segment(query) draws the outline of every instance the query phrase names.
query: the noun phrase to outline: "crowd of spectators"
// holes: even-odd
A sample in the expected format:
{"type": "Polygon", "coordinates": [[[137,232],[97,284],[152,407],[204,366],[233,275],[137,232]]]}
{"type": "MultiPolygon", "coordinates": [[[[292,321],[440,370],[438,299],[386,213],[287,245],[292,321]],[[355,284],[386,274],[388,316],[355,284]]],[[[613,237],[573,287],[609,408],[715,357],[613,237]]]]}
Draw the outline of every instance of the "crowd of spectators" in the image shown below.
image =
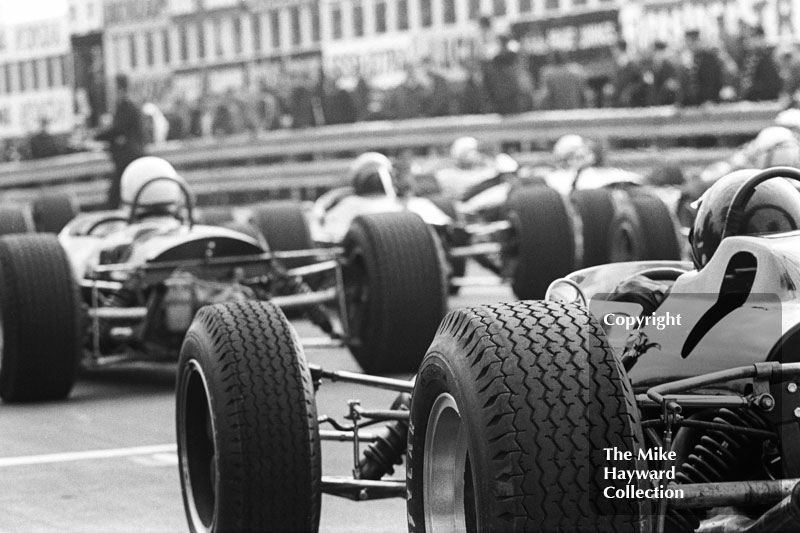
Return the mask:
{"type": "MultiPolygon", "coordinates": [[[[545,56],[526,56],[517,41],[509,35],[493,33],[490,20],[482,20],[478,53],[471,63],[443,69],[426,59],[407,65],[404,72],[379,84],[357,72],[346,75],[336,71],[309,73],[289,72],[274,84],[263,79],[243,89],[230,88],[219,95],[206,90],[200,97],[191,101],[182,96],[143,105],[148,141],[247,134],[282,128],[299,128],[373,120],[489,113],[511,114],[533,110],[556,110],[595,107],[638,107],[662,105],[695,106],[709,102],[785,100],[788,107],[800,89],[800,44],[778,49],[766,41],[763,29],[740,24],[739,32],[709,43],[698,31],[687,31],[680,49],[658,40],[648,50],[634,50],[621,40],[608,55],[607,68],[600,74],[572,60],[570,55],[556,50],[545,56]]],[[[28,143],[0,145],[0,160],[43,156],[34,147],[41,144],[46,125],[28,143]]],[[[52,150],[69,151],[68,143],[59,148],[43,143],[52,150]]]]}

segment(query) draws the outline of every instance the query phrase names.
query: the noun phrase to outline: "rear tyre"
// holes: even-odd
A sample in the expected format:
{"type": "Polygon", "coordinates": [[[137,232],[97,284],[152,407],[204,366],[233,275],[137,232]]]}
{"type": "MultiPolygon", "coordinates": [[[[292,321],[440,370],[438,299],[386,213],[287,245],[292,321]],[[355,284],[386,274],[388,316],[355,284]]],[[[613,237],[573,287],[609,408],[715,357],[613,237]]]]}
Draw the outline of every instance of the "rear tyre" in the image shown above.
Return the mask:
{"type": "Polygon", "coordinates": [[[30,211],[27,207],[7,206],[0,206],[0,235],[6,235],[35,232],[36,228],[30,211]]]}
{"type": "Polygon", "coordinates": [[[32,205],[33,218],[37,231],[47,233],[58,233],[72,220],[80,213],[79,203],[75,195],[67,193],[49,193],[41,196],[34,201],[32,205]]]}
{"type": "Polygon", "coordinates": [[[279,308],[267,302],[250,301],[209,306],[200,310],[186,336],[179,359],[176,414],[179,460],[184,506],[191,531],[317,531],[319,526],[321,494],[320,442],[312,380],[305,357],[295,332],[279,308]]]}
{"type": "MultiPolygon", "coordinates": [[[[606,487],[625,488],[625,480],[604,480],[604,468],[646,469],[646,461],[634,459],[644,443],[637,405],[627,375],[609,347],[601,327],[587,311],[576,306],[545,302],[515,302],[453,311],[444,319],[417,375],[410,415],[407,468],[409,531],[647,531],[647,500],[609,499],[602,494],[606,487]],[[633,452],[632,461],[608,461],[603,447],[633,452]]],[[[633,481],[634,488],[646,488],[646,481],[633,481]]]]}
{"type": "Polygon", "coordinates": [[[629,200],[620,210],[611,225],[609,258],[611,262],[646,260],[679,260],[682,256],[674,222],[666,205],[657,197],[649,193],[641,192],[630,193],[629,200]]]}
{"type": "Polygon", "coordinates": [[[415,372],[446,310],[446,280],[436,237],[418,215],[408,212],[360,216],[355,219],[344,240],[347,263],[344,272],[350,334],[348,341],[349,348],[364,370],[372,373],[415,372]]]}
{"type": "MultiPolygon", "coordinates": [[[[251,224],[263,235],[272,251],[283,251],[306,250],[313,249],[314,245],[307,220],[300,204],[291,201],[265,203],[253,208],[251,216],[251,224]]],[[[282,264],[287,268],[294,268],[310,264],[314,258],[281,259],[282,264]]]]}
{"type": "Polygon", "coordinates": [[[68,396],[75,381],[83,340],[81,301],[79,291],[68,258],[54,235],[37,234],[0,237],[0,347],[2,351],[0,362],[0,397],[7,402],[26,402],[62,399],[68,396]]]}
{"type": "Polygon", "coordinates": [[[575,190],[571,198],[582,221],[583,249],[583,256],[582,267],[589,267],[609,263],[609,236],[611,224],[614,217],[614,204],[611,190],[601,189],[575,190]]]}
{"type": "Polygon", "coordinates": [[[576,265],[575,256],[575,245],[573,225],[566,203],[558,192],[548,187],[536,186],[521,190],[512,196],[507,205],[507,216],[511,223],[516,237],[516,253],[507,258],[511,263],[512,290],[519,299],[540,299],[544,297],[547,288],[552,281],[573,271],[576,265]]]}

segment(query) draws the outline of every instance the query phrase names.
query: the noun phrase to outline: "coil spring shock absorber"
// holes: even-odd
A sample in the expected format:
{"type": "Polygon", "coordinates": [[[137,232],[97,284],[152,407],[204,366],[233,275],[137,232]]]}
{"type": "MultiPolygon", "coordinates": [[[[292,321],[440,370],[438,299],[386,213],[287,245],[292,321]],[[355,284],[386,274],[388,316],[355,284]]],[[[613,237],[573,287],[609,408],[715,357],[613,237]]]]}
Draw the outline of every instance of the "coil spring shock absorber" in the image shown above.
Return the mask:
{"type": "MultiPolygon", "coordinates": [[[[729,480],[744,457],[759,450],[760,441],[757,437],[733,431],[723,431],[714,429],[705,431],[684,463],[677,468],[675,479],[678,484],[715,483],[729,480]]],[[[757,414],[748,410],[731,410],[721,407],[713,418],[712,422],[734,426],[767,429],[765,421],[757,414]]],[[[666,530],[671,533],[693,532],[699,525],[702,515],[702,511],[682,510],[670,508],[666,517],[666,530]]]]}
{"type": "MultiPolygon", "coordinates": [[[[395,421],[388,424],[376,440],[365,449],[361,460],[358,465],[357,470],[360,479],[378,480],[385,474],[390,474],[394,472],[393,465],[402,463],[402,456],[406,449],[408,426],[407,421],[395,421]]],[[[400,393],[391,406],[391,410],[408,410],[410,405],[411,397],[409,393],[400,393]]]]}

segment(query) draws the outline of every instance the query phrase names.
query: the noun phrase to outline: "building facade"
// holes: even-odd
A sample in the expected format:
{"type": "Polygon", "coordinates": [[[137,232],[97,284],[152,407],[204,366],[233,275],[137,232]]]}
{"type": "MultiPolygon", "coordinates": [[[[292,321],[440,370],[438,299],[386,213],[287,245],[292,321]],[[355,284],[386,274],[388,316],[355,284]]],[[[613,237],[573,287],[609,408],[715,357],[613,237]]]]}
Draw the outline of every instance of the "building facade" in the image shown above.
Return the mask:
{"type": "Polygon", "coordinates": [[[49,130],[54,133],[67,132],[73,127],[72,112],[72,82],[69,70],[70,64],[70,45],[66,13],[48,13],[39,19],[8,23],[6,17],[0,18],[0,138],[25,136],[37,130],[42,120],[49,122],[49,130]]]}

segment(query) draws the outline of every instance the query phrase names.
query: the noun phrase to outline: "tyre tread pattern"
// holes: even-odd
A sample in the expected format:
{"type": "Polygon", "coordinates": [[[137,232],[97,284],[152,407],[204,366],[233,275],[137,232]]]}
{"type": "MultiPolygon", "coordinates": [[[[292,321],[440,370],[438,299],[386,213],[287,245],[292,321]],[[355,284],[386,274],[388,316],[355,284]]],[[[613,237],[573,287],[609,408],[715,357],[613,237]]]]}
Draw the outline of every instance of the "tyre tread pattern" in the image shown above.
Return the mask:
{"type": "MultiPolygon", "coordinates": [[[[644,445],[639,418],[628,376],[608,346],[601,327],[583,308],[551,302],[524,301],[451,311],[443,321],[417,380],[417,387],[424,386],[426,367],[431,356],[448,357],[435,351],[439,337],[455,340],[457,356],[464,358],[468,372],[464,382],[475,382],[465,394],[476,395],[481,438],[486,441],[491,473],[491,512],[483,526],[488,531],[639,531],[644,513],[641,503],[603,498],[603,486],[626,482],[603,481],[603,468],[611,465],[602,458],[602,448],[612,447],[633,451],[644,445]]],[[[409,505],[410,531],[424,531],[424,515],[412,516],[411,508],[421,509],[421,502],[409,505]]],[[[616,461],[613,466],[629,469],[644,467],[636,460],[626,465],[616,461]]],[[[412,429],[408,454],[420,451],[412,429]]],[[[409,468],[409,487],[416,472],[409,468]]],[[[419,496],[411,489],[411,500],[419,496]]]]}
{"type": "Polygon", "coordinates": [[[222,457],[220,466],[221,494],[232,495],[220,502],[220,530],[245,531],[312,531],[318,528],[320,509],[320,445],[311,377],[299,340],[282,311],[271,303],[250,301],[215,305],[201,309],[195,320],[208,334],[213,346],[215,381],[218,385],[215,420],[225,440],[221,443],[222,457]]]}

